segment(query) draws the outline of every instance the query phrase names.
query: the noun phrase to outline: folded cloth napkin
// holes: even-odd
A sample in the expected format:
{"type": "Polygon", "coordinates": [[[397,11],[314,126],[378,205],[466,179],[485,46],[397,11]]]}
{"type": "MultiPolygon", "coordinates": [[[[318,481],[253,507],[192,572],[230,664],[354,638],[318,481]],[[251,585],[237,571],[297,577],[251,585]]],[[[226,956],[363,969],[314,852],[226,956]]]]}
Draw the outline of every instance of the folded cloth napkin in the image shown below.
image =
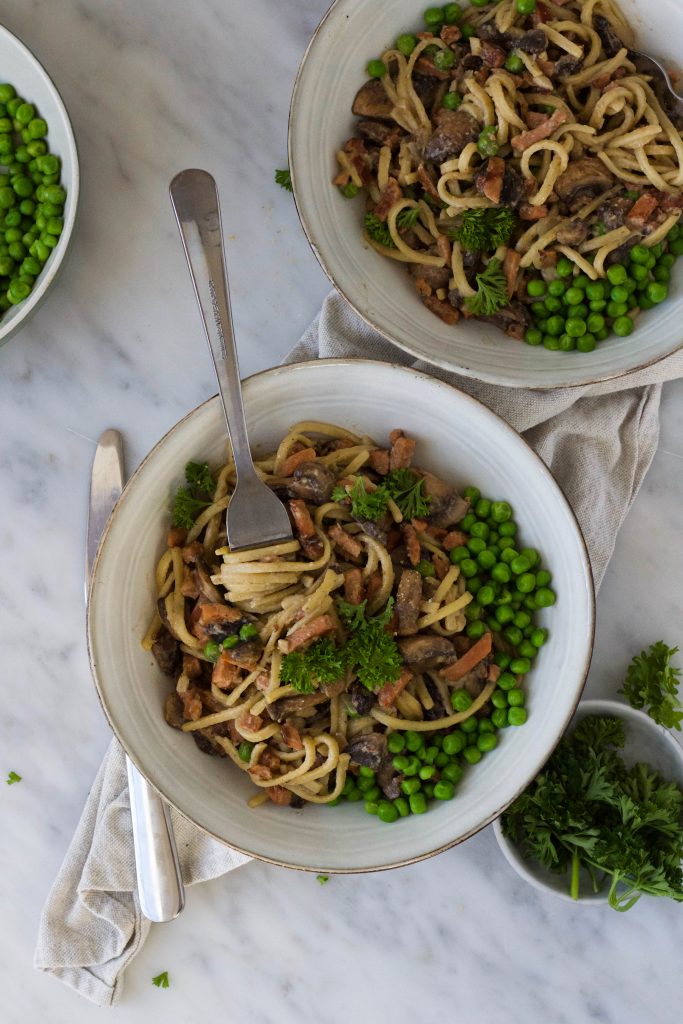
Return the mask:
{"type": "MultiPolygon", "coordinates": [[[[503,388],[451,374],[414,359],[385,340],[365,324],[335,292],[327,298],[317,319],[285,361],[289,362],[332,357],[382,359],[424,370],[480,399],[522,433],[552,471],[575,510],[586,537],[596,583],[600,584],[620,527],[643,480],[657,447],[659,406],[663,382],[683,375],[683,350],[652,366],[605,384],[543,392],[503,388]]],[[[125,760],[119,745],[113,740],[90,794],[80,822],[42,914],[34,964],[100,1005],[111,1005],[120,998],[123,972],[144,942],[151,924],[142,917],[138,903],[125,760]]],[[[172,813],[185,885],[212,879],[246,862],[247,858],[205,836],[176,811],[172,813]]]]}

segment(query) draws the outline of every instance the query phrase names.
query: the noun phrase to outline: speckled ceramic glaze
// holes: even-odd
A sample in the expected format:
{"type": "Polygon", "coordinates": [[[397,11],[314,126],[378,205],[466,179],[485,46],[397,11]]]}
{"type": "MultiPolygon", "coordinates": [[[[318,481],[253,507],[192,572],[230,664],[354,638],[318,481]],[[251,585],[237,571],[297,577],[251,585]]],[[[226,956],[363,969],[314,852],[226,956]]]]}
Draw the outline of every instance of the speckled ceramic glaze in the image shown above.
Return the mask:
{"type": "Polygon", "coordinates": [[[568,504],[543,463],[508,425],[473,399],[421,373],[382,363],[333,360],[292,365],[267,371],[245,382],[245,405],[252,444],[261,451],[273,449],[291,425],[301,419],[325,419],[384,440],[398,424],[418,441],[418,462],[460,486],[473,482],[488,495],[510,499],[524,539],[542,552],[552,573],[559,604],[540,613],[551,632],[529,679],[529,722],[522,728],[505,730],[500,746],[465,776],[454,800],[388,827],[356,805],[309,807],[299,813],[270,805],[251,811],[245,801],[254,791],[246,777],[227,762],[201,754],[190,738],[167,727],[161,709],[170,684],[140,645],[155,605],[154,566],[163,549],[169,504],[189,459],[220,462],[225,448],[225,422],[216,398],[190,413],[156,446],[129,483],[106,532],[95,567],[88,622],[91,661],[100,696],[113,729],[140,770],[179,810],[215,837],[257,857],[295,867],[335,871],[373,870],[418,860],[465,839],[497,815],[537,772],[568,723],[578,700],[589,666],[593,635],[593,587],[583,539],[568,504]]]}
{"type": "MultiPolygon", "coordinates": [[[[366,62],[382,53],[401,32],[413,31],[420,25],[422,8],[410,0],[379,4],[374,0],[336,0],[319,26],[304,57],[294,89],[290,114],[289,156],[296,202],[304,230],[322,267],[343,296],[370,325],[405,350],[436,365],[475,378],[512,387],[550,388],[580,385],[610,379],[652,363],[675,351],[683,343],[681,266],[673,272],[670,300],[640,317],[635,332],[628,338],[611,337],[590,353],[562,353],[529,346],[507,337],[493,326],[475,320],[448,326],[422,306],[404,266],[380,256],[362,241],[363,199],[347,200],[330,183],[336,171],[335,152],[352,133],[354,121],[350,111],[354,96],[364,79],[366,62]]],[[[637,31],[637,43],[642,50],[676,60],[683,43],[683,11],[678,0],[661,0],[655,5],[642,0],[622,0],[621,7],[637,31]]]]}

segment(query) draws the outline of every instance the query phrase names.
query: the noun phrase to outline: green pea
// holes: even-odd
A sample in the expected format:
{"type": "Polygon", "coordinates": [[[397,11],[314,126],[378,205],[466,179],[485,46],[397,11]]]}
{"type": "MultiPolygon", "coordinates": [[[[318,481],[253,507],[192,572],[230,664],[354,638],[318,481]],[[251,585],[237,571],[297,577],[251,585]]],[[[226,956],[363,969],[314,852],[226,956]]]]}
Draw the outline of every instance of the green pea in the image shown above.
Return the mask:
{"type": "Polygon", "coordinates": [[[522,707],[525,703],[525,694],[523,690],[519,688],[515,688],[509,692],[508,697],[509,698],[508,702],[510,707],[522,707]]]}
{"type": "Polygon", "coordinates": [[[488,549],[477,555],[477,560],[482,568],[489,571],[496,563],[496,557],[495,553],[488,549]]]}
{"type": "Polygon", "coordinates": [[[391,754],[400,754],[405,748],[405,740],[403,735],[400,731],[396,731],[389,734],[387,738],[387,748],[391,754]]]}
{"type": "Polygon", "coordinates": [[[506,69],[513,74],[521,74],[523,71],[525,66],[523,60],[517,55],[513,53],[509,55],[504,65],[506,69]]]}
{"type": "Polygon", "coordinates": [[[546,330],[551,337],[559,337],[564,333],[565,321],[561,316],[552,316],[547,323],[546,330]]]}
{"type": "Polygon", "coordinates": [[[450,110],[456,110],[461,106],[463,99],[460,93],[454,90],[446,92],[442,100],[442,106],[450,110]]]}
{"type": "Polygon", "coordinates": [[[479,589],[477,596],[478,603],[483,606],[487,606],[493,604],[496,596],[495,592],[492,586],[488,585],[484,585],[479,589]]]}
{"type": "Polygon", "coordinates": [[[491,694],[491,702],[495,708],[504,708],[508,706],[508,699],[505,691],[497,689],[491,694]]]}
{"type": "MultiPolygon", "coordinates": [[[[465,608],[465,613],[466,617],[469,622],[476,621],[481,618],[482,608],[478,601],[474,600],[465,608]]],[[[470,581],[468,581],[468,588],[470,585],[470,581]]]]}
{"type": "Polygon", "coordinates": [[[537,577],[537,586],[547,586],[551,582],[552,578],[551,573],[546,570],[539,570],[536,575],[537,577]]]}
{"type": "Polygon", "coordinates": [[[517,532],[517,525],[512,519],[506,522],[501,524],[499,530],[501,537],[513,537],[517,532]]]}
{"type": "Polygon", "coordinates": [[[467,744],[466,735],[459,729],[450,733],[444,737],[442,747],[444,753],[450,756],[454,756],[462,752],[467,744]]]}
{"type": "MultiPolygon", "coordinates": [[[[364,793],[374,788],[375,784],[374,776],[370,777],[359,774],[356,784],[360,792],[364,793]]],[[[410,772],[406,768],[406,773],[416,775],[418,771],[410,772]]]]}
{"type": "Polygon", "coordinates": [[[481,496],[481,492],[478,487],[469,486],[463,490],[463,496],[468,499],[473,507],[481,496]]]}
{"type": "Polygon", "coordinates": [[[403,34],[398,37],[396,41],[396,47],[404,56],[409,57],[417,45],[417,40],[415,36],[408,34],[403,34]]]}
{"type": "Polygon", "coordinates": [[[433,62],[436,68],[443,71],[451,70],[455,62],[455,53],[449,48],[445,48],[443,49],[439,49],[433,58],[433,62]]]}
{"type": "Polygon", "coordinates": [[[478,138],[477,147],[481,155],[488,157],[493,157],[497,155],[499,151],[498,134],[498,130],[496,126],[488,126],[482,130],[478,138]]]}
{"type": "Polygon", "coordinates": [[[530,639],[532,644],[537,648],[539,648],[543,646],[547,640],[548,634],[548,630],[541,628],[536,628],[531,635],[530,639]]]}
{"type": "Polygon", "coordinates": [[[535,574],[528,572],[520,574],[516,582],[517,588],[521,593],[528,594],[534,590],[536,586],[536,578],[535,574]]]}
{"type": "Polygon", "coordinates": [[[547,312],[544,301],[537,301],[532,303],[530,307],[532,313],[538,322],[546,318],[547,312]]]}
{"type": "Polygon", "coordinates": [[[366,799],[364,803],[364,808],[367,814],[378,815],[379,803],[374,800],[368,800],[366,799]]]}
{"type": "Polygon", "coordinates": [[[250,762],[251,757],[254,746],[254,744],[247,741],[244,741],[239,744],[238,750],[238,754],[241,760],[245,762],[250,762]]]}
{"type": "Polygon", "coordinates": [[[510,622],[514,619],[515,612],[510,605],[503,605],[497,608],[496,615],[500,623],[504,625],[505,623],[510,622]]]}
{"type": "Polygon", "coordinates": [[[661,257],[659,261],[658,265],[666,268],[670,270],[675,264],[675,257],[670,253],[661,257]]]}
{"type": "Polygon", "coordinates": [[[450,550],[450,561],[454,564],[460,564],[464,559],[469,558],[469,549],[462,545],[460,545],[450,550]]]}
{"type": "Polygon", "coordinates": [[[462,9],[459,3],[448,3],[442,7],[442,11],[443,19],[445,24],[457,24],[462,18],[462,9]]]}
{"type": "Polygon", "coordinates": [[[508,709],[507,708],[496,708],[491,715],[492,724],[498,729],[508,727],[508,709]]]}
{"type": "Polygon", "coordinates": [[[346,796],[346,799],[350,802],[358,802],[363,799],[363,795],[358,788],[354,786],[346,796]]]}
{"type": "Polygon", "coordinates": [[[378,79],[384,77],[387,73],[387,68],[383,61],[376,59],[372,59],[367,65],[366,70],[369,77],[378,79]]]}
{"type": "Polygon", "coordinates": [[[574,265],[572,261],[566,258],[561,258],[556,265],[556,274],[561,278],[568,278],[572,276],[574,271],[574,265]]]}
{"type": "Polygon", "coordinates": [[[555,296],[549,295],[544,301],[546,311],[551,314],[559,312],[563,308],[563,304],[561,300],[555,296]]]}
{"type": "Polygon", "coordinates": [[[670,243],[670,251],[674,256],[679,257],[683,254],[683,238],[679,238],[674,241],[670,243]]]}
{"type": "Polygon", "coordinates": [[[513,622],[515,626],[523,630],[531,624],[531,617],[527,611],[519,611],[514,614],[513,622]]]}
{"type": "Polygon", "coordinates": [[[478,731],[477,719],[473,716],[471,716],[460,723],[460,729],[467,734],[470,734],[478,731]]]}
{"type": "Polygon", "coordinates": [[[467,579],[476,575],[478,568],[477,563],[470,558],[461,560],[460,565],[460,570],[463,576],[467,579]]]}
{"type": "Polygon", "coordinates": [[[646,264],[650,257],[650,252],[648,248],[640,244],[636,244],[631,250],[629,256],[631,262],[635,264],[642,265],[646,264]]]}
{"type": "Polygon", "coordinates": [[[530,328],[525,333],[524,339],[526,343],[533,346],[537,346],[542,343],[543,335],[541,331],[535,328],[530,328]]]}
{"type": "Polygon", "coordinates": [[[417,793],[420,789],[421,785],[419,778],[406,778],[401,783],[401,790],[407,797],[417,793]]]}
{"type": "Polygon", "coordinates": [[[451,762],[443,768],[441,774],[443,779],[445,779],[455,785],[460,781],[464,773],[462,766],[455,762],[451,762]]]}
{"type": "Polygon", "coordinates": [[[0,277],[7,277],[11,275],[15,267],[15,262],[7,254],[0,256],[0,277]]]}
{"type": "Polygon", "coordinates": [[[616,286],[625,284],[628,278],[628,273],[625,267],[621,264],[614,264],[607,269],[607,278],[611,285],[616,286]]]}
{"type": "Polygon", "coordinates": [[[535,597],[536,601],[539,607],[549,607],[556,603],[556,596],[553,590],[546,587],[542,587],[536,590],[535,597]]]}
{"type": "Polygon", "coordinates": [[[510,581],[512,573],[508,565],[498,561],[491,569],[491,576],[494,581],[501,583],[506,583],[510,581]]]}
{"type": "Polygon", "coordinates": [[[590,333],[595,333],[604,328],[606,322],[603,316],[594,313],[587,318],[587,328],[590,333]]]}
{"type": "Polygon", "coordinates": [[[531,562],[529,558],[523,554],[520,554],[510,562],[510,568],[515,575],[520,575],[528,572],[531,567],[531,562]]]}
{"type": "Polygon", "coordinates": [[[591,281],[585,288],[586,297],[591,301],[602,301],[605,297],[605,285],[601,282],[595,282],[591,281]]]}
{"type": "Polygon", "coordinates": [[[469,709],[473,702],[472,697],[466,689],[457,689],[451,695],[451,703],[452,707],[455,712],[463,712],[469,709]]]}
{"type": "Polygon", "coordinates": [[[477,739],[477,748],[483,753],[493,750],[497,746],[498,740],[494,732],[487,732],[479,735],[477,739]]]}
{"type": "Polygon", "coordinates": [[[434,577],[436,571],[433,563],[426,560],[421,560],[416,567],[418,571],[423,578],[429,578],[434,577]]]}
{"type": "Polygon", "coordinates": [[[468,40],[473,37],[476,33],[476,28],[470,23],[464,20],[460,25],[462,36],[464,40],[468,40]]]}
{"type": "Polygon", "coordinates": [[[398,809],[396,808],[392,802],[385,800],[380,800],[378,804],[377,816],[382,821],[386,823],[392,823],[398,819],[399,815],[398,809]]]}
{"type": "Polygon", "coordinates": [[[443,23],[444,19],[444,13],[442,7],[430,7],[424,11],[423,16],[425,24],[430,28],[440,27],[443,23]]]}
{"type": "Polygon", "coordinates": [[[513,546],[509,546],[504,548],[501,552],[500,556],[501,562],[505,563],[509,565],[519,554],[513,546]]]}
{"type": "Polygon", "coordinates": [[[440,751],[435,761],[436,768],[442,769],[448,764],[450,759],[446,753],[442,751],[440,751]]]}
{"type": "Polygon", "coordinates": [[[470,531],[471,536],[474,537],[485,540],[489,537],[490,529],[487,523],[479,521],[473,524],[470,531]]]}
{"type": "Polygon", "coordinates": [[[2,83],[0,86],[0,101],[2,104],[6,104],[16,96],[15,88],[9,83],[2,83]]]}
{"type": "MultiPolygon", "coordinates": [[[[665,284],[658,282],[653,282],[648,285],[646,291],[647,296],[650,301],[657,305],[666,300],[669,294],[667,286],[665,284]]],[[[4,190],[0,190],[1,193],[4,190]]]]}
{"type": "MultiPolygon", "coordinates": [[[[531,663],[528,658],[516,658],[511,661],[510,666],[510,671],[516,675],[524,675],[530,671],[531,663]]],[[[521,639],[517,643],[521,643],[521,639]]]]}
{"type": "MultiPolygon", "coordinates": [[[[520,643],[523,638],[522,631],[517,627],[513,625],[506,627],[502,635],[514,646],[520,643]]],[[[514,663],[514,659],[510,664],[510,670],[514,671],[513,665],[514,663]]]]}
{"type": "Polygon", "coordinates": [[[433,746],[425,747],[419,755],[423,761],[428,764],[435,764],[440,751],[436,745],[431,745],[433,746]]]}
{"type": "Polygon", "coordinates": [[[407,817],[410,812],[408,801],[403,797],[397,797],[393,802],[394,806],[397,810],[400,817],[407,817]]]}
{"type": "Polygon", "coordinates": [[[467,546],[471,554],[477,555],[487,547],[485,540],[475,536],[471,536],[467,543],[467,546]]]}
{"type": "Polygon", "coordinates": [[[569,288],[565,293],[564,300],[567,305],[572,306],[582,303],[584,299],[584,294],[582,290],[574,286],[569,288]]]}
{"type": "Polygon", "coordinates": [[[426,781],[430,780],[434,776],[436,772],[436,768],[432,765],[423,765],[419,770],[418,775],[421,780],[426,781]]]}
{"type": "MultiPolygon", "coordinates": [[[[415,793],[409,796],[409,801],[410,809],[413,814],[421,814],[426,812],[427,806],[425,795],[416,791],[415,793]]],[[[515,709],[519,711],[523,709],[515,709]]]]}
{"type": "Polygon", "coordinates": [[[525,708],[521,707],[511,707],[508,711],[508,723],[513,726],[519,726],[524,724],[527,719],[527,713],[525,708]]]}
{"type": "Polygon", "coordinates": [[[203,651],[204,655],[211,661],[216,662],[220,655],[220,645],[215,641],[210,641],[204,646],[203,651]]]}
{"type": "Polygon", "coordinates": [[[633,333],[634,327],[634,322],[629,316],[623,316],[616,319],[612,325],[612,329],[617,336],[622,337],[626,337],[633,333]]]}
{"type": "Polygon", "coordinates": [[[61,234],[63,227],[63,219],[54,217],[49,219],[46,227],[46,231],[53,236],[58,236],[61,234]]]}
{"type": "Polygon", "coordinates": [[[570,317],[566,322],[566,332],[570,337],[581,338],[586,333],[587,329],[586,322],[579,318],[570,317]]]}
{"type": "Polygon", "coordinates": [[[416,752],[425,746],[425,738],[421,733],[411,730],[405,731],[405,745],[410,752],[416,752]]]}
{"type": "Polygon", "coordinates": [[[482,759],[482,751],[475,745],[466,747],[462,755],[469,764],[476,764],[482,759]]]}

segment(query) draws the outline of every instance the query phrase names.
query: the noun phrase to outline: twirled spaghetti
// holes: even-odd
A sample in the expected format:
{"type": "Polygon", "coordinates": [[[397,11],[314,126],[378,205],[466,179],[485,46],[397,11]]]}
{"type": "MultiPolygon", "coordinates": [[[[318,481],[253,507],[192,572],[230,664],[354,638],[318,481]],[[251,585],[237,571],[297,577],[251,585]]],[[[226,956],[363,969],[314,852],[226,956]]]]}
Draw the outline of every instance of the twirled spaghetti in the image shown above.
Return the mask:
{"type": "MultiPolygon", "coordinates": [[[[582,282],[603,282],[612,263],[622,264],[635,245],[654,250],[677,235],[683,204],[683,138],[659,99],[655,83],[640,70],[631,49],[634,34],[614,0],[541,0],[524,5],[528,13],[521,14],[516,0],[468,8],[464,18],[456,5],[428,9],[429,31],[403,36],[368,67],[373,77],[358,91],[352,110],[359,118],[354,136],[338,152],[339,173],[333,181],[349,197],[366,190],[365,241],[381,255],[408,265],[423,303],[449,325],[474,316],[493,322],[514,338],[523,338],[543,312],[534,317],[527,288],[529,280],[579,277],[582,282]],[[497,211],[508,211],[497,222],[489,218],[497,211]]],[[[648,284],[666,281],[667,263],[660,274],[637,278],[642,287],[632,294],[615,333],[630,333],[628,318],[666,298],[661,288],[647,290],[648,284]]],[[[619,316],[605,315],[597,340],[607,336],[619,316]]]]}
{"type": "MultiPolygon", "coordinates": [[[[429,736],[436,745],[473,716],[489,716],[502,669],[518,659],[511,685],[518,688],[530,664],[513,642],[524,638],[501,633],[511,617],[501,611],[498,636],[474,614],[473,590],[490,590],[490,601],[512,606],[513,594],[486,572],[500,555],[499,581],[513,578],[502,548],[521,559],[519,570],[531,579],[531,558],[514,551],[511,510],[505,501],[479,510],[500,521],[501,537],[470,511],[470,499],[431,474],[411,466],[416,443],[396,429],[388,447],[320,421],[295,424],[274,453],[256,463],[259,474],[288,504],[296,539],[244,552],[231,552],[226,545],[224,514],[236,476],[232,460],[213,475],[205,464],[187,466],[189,488],[180,490],[173,510],[177,520],[156,570],[157,613],[142,644],[176,683],[164,709],[168,723],[190,734],[204,752],[226,756],[247,774],[260,791],[251,802],[332,804],[352,792],[361,772],[375,773],[385,801],[401,799],[407,775],[390,755],[404,744],[390,736],[429,736]],[[480,558],[481,579],[470,570],[470,556],[480,558]],[[484,554],[483,534],[499,542],[484,554]]],[[[522,610],[523,592],[513,600],[525,621],[528,648],[532,615],[522,610]]],[[[424,778],[440,775],[434,759],[424,778]]],[[[449,796],[453,783],[444,778],[441,792],[449,796]]],[[[399,814],[394,804],[384,817],[399,814]]]]}

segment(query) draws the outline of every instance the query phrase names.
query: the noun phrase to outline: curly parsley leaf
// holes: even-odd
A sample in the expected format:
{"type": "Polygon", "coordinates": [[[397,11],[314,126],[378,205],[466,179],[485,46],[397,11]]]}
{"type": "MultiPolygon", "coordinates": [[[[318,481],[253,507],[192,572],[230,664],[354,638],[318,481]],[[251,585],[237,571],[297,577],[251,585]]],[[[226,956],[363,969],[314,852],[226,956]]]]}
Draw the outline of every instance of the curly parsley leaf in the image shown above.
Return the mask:
{"type": "Polygon", "coordinates": [[[22,781],[22,776],[13,771],[10,771],[7,778],[6,782],[8,785],[12,785],[21,781],[22,781]]]}
{"type": "Polygon", "coordinates": [[[388,248],[396,248],[386,223],[381,220],[374,214],[370,212],[365,214],[364,223],[366,233],[372,240],[381,245],[388,248]]]}
{"type": "Polygon", "coordinates": [[[382,484],[373,491],[368,491],[364,477],[358,477],[349,493],[344,487],[336,487],[332,494],[332,499],[338,503],[347,499],[351,499],[351,512],[356,519],[377,521],[387,512],[389,494],[382,484]]]}
{"type": "Polygon", "coordinates": [[[476,275],[477,291],[473,296],[467,298],[465,302],[469,310],[476,316],[492,316],[500,310],[509,304],[506,279],[500,259],[492,259],[482,273],[476,275]]]}
{"type": "Polygon", "coordinates": [[[275,169],[274,176],[275,183],[286,190],[291,193],[293,190],[291,178],[291,174],[289,168],[282,169],[275,169]]]}
{"type": "Polygon", "coordinates": [[[215,490],[215,482],[209,468],[208,463],[187,462],[185,473],[188,486],[193,492],[197,492],[212,496],[215,490]]]}
{"type": "Polygon", "coordinates": [[[670,648],[660,640],[645,651],[634,657],[628,669],[624,686],[618,691],[625,696],[634,708],[639,709],[647,708],[647,712],[653,720],[664,727],[680,731],[683,718],[683,710],[678,695],[680,669],[671,665],[671,660],[678,652],[678,647],[670,648]]]}
{"type": "Polygon", "coordinates": [[[358,606],[350,606],[343,602],[337,602],[338,611],[350,634],[349,638],[344,647],[344,653],[347,665],[353,670],[358,680],[368,689],[372,691],[379,689],[386,683],[397,681],[404,665],[398,646],[392,636],[385,630],[393,614],[394,599],[390,598],[383,612],[375,617],[367,618],[365,614],[365,603],[358,606]],[[354,608],[354,614],[349,611],[350,607],[354,608]]]}
{"type": "Polygon", "coordinates": [[[561,741],[545,768],[503,816],[504,829],[519,845],[522,853],[554,871],[571,871],[570,891],[577,899],[581,866],[597,880],[610,879],[609,901],[614,910],[627,911],[643,893],[683,901],[683,874],[680,869],[683,852],[683,828],[681,818],[683,792],[644,763],[628,766],[619,754],[625,739],[623,723],[616,719],[589,716],[582,720],[574,731],[561,741]]]}
{"type": "Polygon", "coordinates": [[[344,675],[346,662],[343,650],[339,649],[328,636],[316,641],[304,651],[296,651],[283,656],[280,673],[280,681],[293,686],[299,693],[311,693],[322,684],[336,682],[344,675]]]}
{"type": "Polygon", "coordinates": [[[416,207],[407,207],[400,211],[396,219],[397,226],[401,231],[413,229],[418,219],[420,212],[419,207],[415,206],[416,207]]]}
{"type": "Polygon", "coordinates": [[[448,232],[449,236],[460,243],[464,249],[470,252],[480,252],[495,251],[499,246],[508,244],[517,224],[517,220],[513,211],[504,207],[499,208],[485,208],[469,210],[464,212],[459,226],[453,231],[448,232]]]}
{"type": "Polygon", "coordinates": [[[424,479],[410,469],[403,468],[391,471],[385,479],[384,485],[391,498],[395,501],[405,519],[419,518],[427,515],[429,511],[429,497],[423,493],[424,479]]]}
{"type": "Polygon", "coordinates": [[[164,971],[157,976],[152,979],[152,984],[159,988],[169,988],[169,976],[167,971],[164,971]]]}
{"type": "Polygon", "coordinates": [[[180,488],[175,497],[172,510],[172,525],[187,529],[191,529],[198,514],[212,503],[204,498],[214,495],[215,483],[207,463],[188,462],[185,468],[186,487],[180,488]]]}
{"type": "Polygon", "coordinates": [[[323,885],[330,881],[330,876],[320,874],[316,876],[316,879],[320,885],[323,885]]]}

